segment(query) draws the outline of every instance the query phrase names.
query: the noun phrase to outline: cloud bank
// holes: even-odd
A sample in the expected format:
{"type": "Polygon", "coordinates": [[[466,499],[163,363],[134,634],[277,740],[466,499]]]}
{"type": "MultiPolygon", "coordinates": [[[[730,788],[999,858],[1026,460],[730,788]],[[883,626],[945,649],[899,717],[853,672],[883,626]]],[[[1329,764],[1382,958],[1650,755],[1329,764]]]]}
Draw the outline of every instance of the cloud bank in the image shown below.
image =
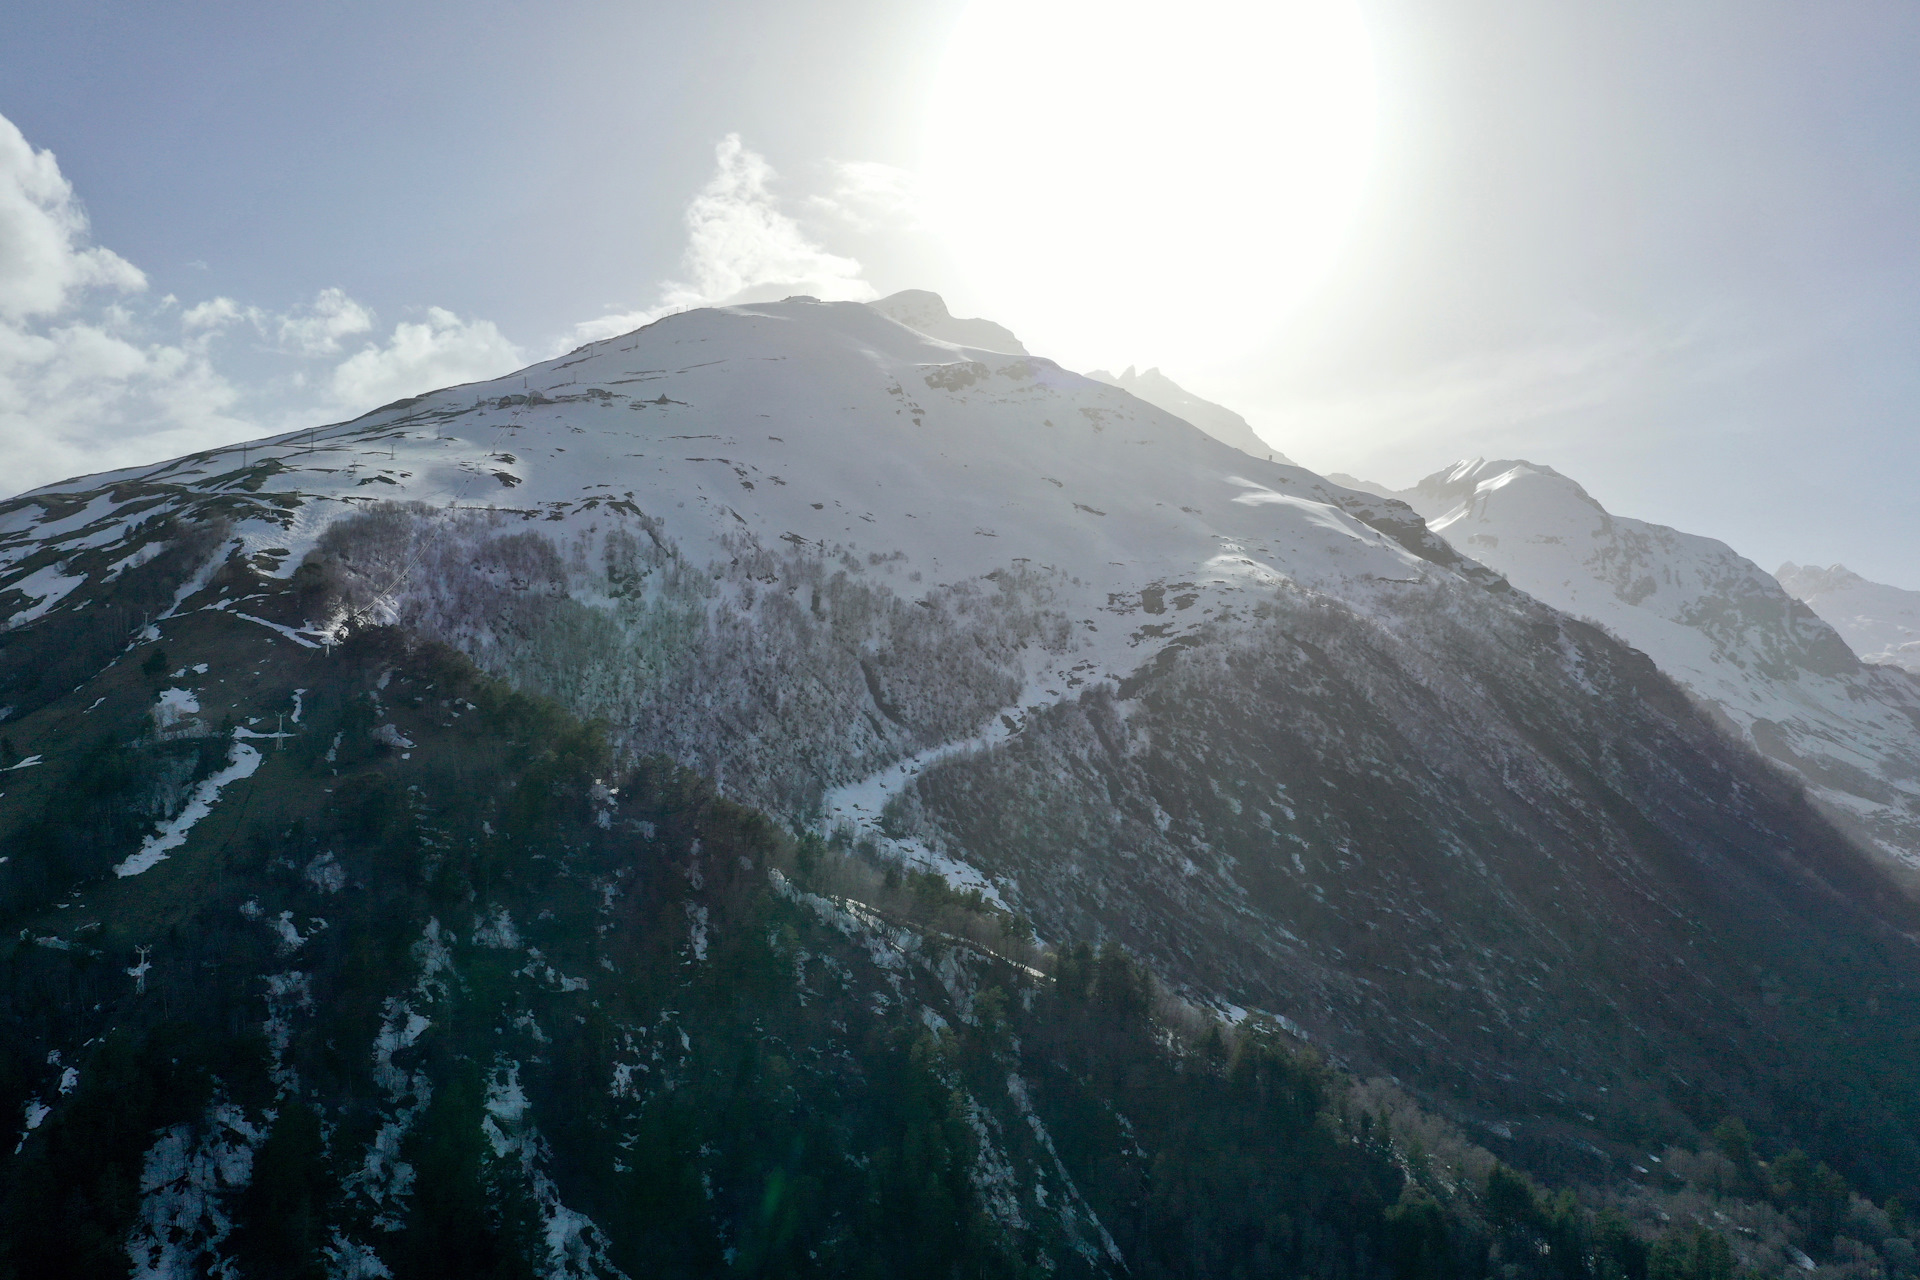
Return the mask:
{"type": "Polygon", "coordinates": [[[386,344],[365,347],[333,369],[330,388],[335,401],[342,404],[375,405],[424,391],[498,376],[524,364],[521,352],[490,320],[464,320],[444,308],[430,307],[425,322],[397,324],[386,344]]]}
{"type": "Polygon", "coordinates": [[[15,323],[34,317],[55,315],[65,311],[76,294],[95,286],[134,293],[147,287],[144,273],[109,250],[88,245],[88,220],[51,152],[34,150],[15,125],[0,116],[0,319],[15,323]]]}
{"type": "MultiPolygon", "coordinates": [[[[110,250],[91,243],[87,217],[51,151],[35,150],[12,122],[0,116],[0,447],[9,461],[8,481],[28,485],[152,457],[156,451],[182,451],[244,431],[245,424],[230,414],[238,393],[209,363],[205,333],[184,327],[173,341],[157,336],[147,316],[129,304],[148,288],[143,272],[110,250]]],[[[166,313],[171,299],[145,311],[166,313]]]]}
{"type": "Polygon", "coordinates": [[[308,303],[285,312],[268,311],[221,295],[183,308],[173,296],[151,300],[144,272],[108,248],[93,243],[84,209],[51,151],[36,150],[13,123],[0,115],[0,452],[8,459],[7,492],[75,475],[147,462],[322,420],[353,416],[384,402],[446,385],[504,374],[524,363],[524,355],[490,320],[464,319],[441,307],[428,307],[423,320],[398,322],[385,338],[376,337],[374,312],[339,288],[323,289],[308,303]],[[226,371],[238,363],[254,375],[238,381],[226,371]]]}

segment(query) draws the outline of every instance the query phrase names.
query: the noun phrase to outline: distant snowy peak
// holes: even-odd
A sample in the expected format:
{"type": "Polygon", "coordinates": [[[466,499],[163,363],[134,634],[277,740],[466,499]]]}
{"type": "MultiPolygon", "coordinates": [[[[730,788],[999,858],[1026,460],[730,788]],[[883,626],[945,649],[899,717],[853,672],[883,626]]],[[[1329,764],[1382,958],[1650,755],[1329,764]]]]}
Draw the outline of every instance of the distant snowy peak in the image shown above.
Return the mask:
{"type": "Polygon", "coordinates": [[[1327,472],[1327,479],[1348,489],[1403,501],[1404,497],[1401,493],[1377,482],[1366,480],[1344,472],[1327,472]]]}
{"type": "Polygon", "coordinates": [[[1118,377],[1104,370],[1090,371],[1087,376],[1097,381],[1125,390],[1136,397],[1190,423],[1217,439],[1252,456],[1287,465],[1297,465],[1258,436],[1243,417],[1224,407],[1199,397],[1181,387],[1155,367],[1139,374],[1131,365],[1118,377]]]}
{"type": "Polygon", "coordinates": [[[1008,329],[992,321],[981,318],[958,318],[951,315],[943,298],[932,291],[912,289],[897,292],[867,305],[896,321],[925,335],[943,341],[980,349],[1019,355],[1029,354],[1017,337],[1008,329]]]}
{"type": "Polygon", "coordinates": [[[1803,600],[1861,588],[1878,586],[1841,564],[1835,564],[1824,568],[1811,565],[1803,566],[1787,561],[1773,575],[1789,593],[1803,600]]]}
{"type": "Polygon", "coordinates": [[[1547,466],[1517,459],[1495,460],[1476,458],[1464,460],[1427,477],[1400,496],[1432,522],[1453,515],[1482,495],[1521,486],[1504,495],[1509,502],[1521,494],[1544,502],[1546,509],[1565,515],[1575,511],[1583,513],[1591,511],[1605,518],[1606,513],[1580,485],[1547,466]]]}
{"type": "MultiPolygon", "coordinates": [[[[1894,671],[1862,666],[1833,627],[1767,573],[1720,541],[1612,514],[1575,481],[1542,464],[1478,458],[1455,463],[1397,494],[1461,553],[1505,574],[1512,585],[1565,612],[1598,622],[1643,652],[1752,746],[1802,777],[1827,811],[1864,841],[1912,867],[1920,868],[1920,685],[1894,671]]],[[[1859,590],[1829,570],[1824,580],[1841,585],[1829,601],[1859,590]]]]}
{"type": "Polygon", "coordinates": [[[1835,629],[1865,662],[1899,667],[1920,676],[1920,592],[1873,582],[1838,564],[1825,568],[1787,563],[1774,574],[1788,593],[1799,599],[1835,629]]]}
{"type": "Polygon", "coordinates": [[[1644,650],[1672,674],[1708,697],[1718,697],[1706,687],[1733,678],[1720,669],[1715,654],[1756,665],[1775,678],[1803,670],[1838,676],[1855,666],[1851,653],[1767,573],[1722,542],[1647,522],[1614,516],[1576,482],[1547,466],[1522,460],[1475,458],[1436,472],[1399,495],[1460,551],[1504,572],[1515,585],[1568,612],[1599,620],[1644,650]]]}

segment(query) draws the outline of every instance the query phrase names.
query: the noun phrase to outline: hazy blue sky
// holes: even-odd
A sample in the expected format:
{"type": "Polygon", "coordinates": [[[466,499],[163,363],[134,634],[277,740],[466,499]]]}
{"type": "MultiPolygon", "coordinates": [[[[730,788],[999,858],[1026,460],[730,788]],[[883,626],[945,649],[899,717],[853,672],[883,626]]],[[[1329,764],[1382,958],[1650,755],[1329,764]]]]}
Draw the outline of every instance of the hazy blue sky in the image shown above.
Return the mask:
{"type": "MultiPolygon", "coordinates": [[[[1331,276],[1250,355],[1225,364],[1166,355],[1181,318],[1142,319],[1139,342],[1086,346],[1044,314],[991,294],[928,226],[914,202],[929,89],[965,0],[816,3],[133,4],[12,0],[0,59],[0,147],[0,445],[13,461],[8,488],[358,411],[398,394],[513,367],[629,317],[768,281],[819,279],[848,296],[913,286],[942,290],[958,311],[991,315],[1073,366],[1151,364],[1236,410],[1303,464],[1403,485],[1461,455],[1525,456],[1572,474],[1614,510],[1725,538],[1761,563],[1843,561],[1874,578],[1920,588],[1920,37],[1920,6],[1901,0],[1523,3],[1518,0],[1359,0],[1376,52],[1379,136],[1357,223],[1331,276]]],[[[1195,296],[1217,297],[1236,283],[1218,263],[1195,296]]],[[[1009,146],[1075,147],[1039,128],[1009,146]]],[[[1195,195],[1195,236],[1209,235],[1205,195],[1195,195]]]]}

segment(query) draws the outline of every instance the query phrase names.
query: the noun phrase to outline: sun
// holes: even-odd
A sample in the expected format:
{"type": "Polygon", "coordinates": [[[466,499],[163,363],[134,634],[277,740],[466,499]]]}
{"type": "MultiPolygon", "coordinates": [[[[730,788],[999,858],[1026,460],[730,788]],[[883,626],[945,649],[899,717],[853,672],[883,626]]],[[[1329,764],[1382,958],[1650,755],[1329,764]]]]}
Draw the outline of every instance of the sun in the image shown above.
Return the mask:
{"type": "Polygon", "coordinates": [[[933,86],[921,164],[930,215],[976,303],[1021,332],[1029,347],[1069,362],[1139,361],[1181,367],[1231,365],[1254,353],[1330,272],[1356,217],[1375,144],[1376,88],[1372,44],[1353,0],[1182,0],[973,0],[957,23],[933,86]]]}

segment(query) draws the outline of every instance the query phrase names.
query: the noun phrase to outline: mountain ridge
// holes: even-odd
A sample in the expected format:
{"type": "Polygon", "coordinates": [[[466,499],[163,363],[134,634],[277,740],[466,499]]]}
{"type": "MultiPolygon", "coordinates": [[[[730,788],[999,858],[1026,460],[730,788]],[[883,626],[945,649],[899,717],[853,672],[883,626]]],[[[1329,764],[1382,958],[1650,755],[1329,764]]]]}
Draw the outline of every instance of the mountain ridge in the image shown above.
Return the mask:
{"type": "Polygon", "coordinates": [[[1868,580],[1838,564],[1823,569],[1786,562],[1774,574],[1789,593],[1804,602],[1840,633],[1865,662],[1898,667],[1920,676],[1920,593],[1868,580]]]}
{"type": "Polygon", "coordinates": [[[1518,587],[1571,614],[1594,618],[1646,652],[1725,723],[1731,732],[1804,781],[1837,822],[1908,877],[1920,860],[1920,689],[1905,672],[1863,665],[1837,633],[1764,571],[1719,541],[1611,514],[1573,481],[1549,467],[1520,460],[1470,459],[1436,472],[1397,495],[1423,513],[1436,533],[1503,573],[1518,587]]]}
{"type": "Polygon", "coordinates": [[[1140,373],[1130,366],[1117,376],[1103,370],[1090,371],[1087,377],[1122,389],[1199,427],[1217,439],[1254,457],[1291,466],[1296,464],[1254,432],[1243,417],[1229,409],[1201,398],[1175,383],[1155,367],[1140,373]]]}

